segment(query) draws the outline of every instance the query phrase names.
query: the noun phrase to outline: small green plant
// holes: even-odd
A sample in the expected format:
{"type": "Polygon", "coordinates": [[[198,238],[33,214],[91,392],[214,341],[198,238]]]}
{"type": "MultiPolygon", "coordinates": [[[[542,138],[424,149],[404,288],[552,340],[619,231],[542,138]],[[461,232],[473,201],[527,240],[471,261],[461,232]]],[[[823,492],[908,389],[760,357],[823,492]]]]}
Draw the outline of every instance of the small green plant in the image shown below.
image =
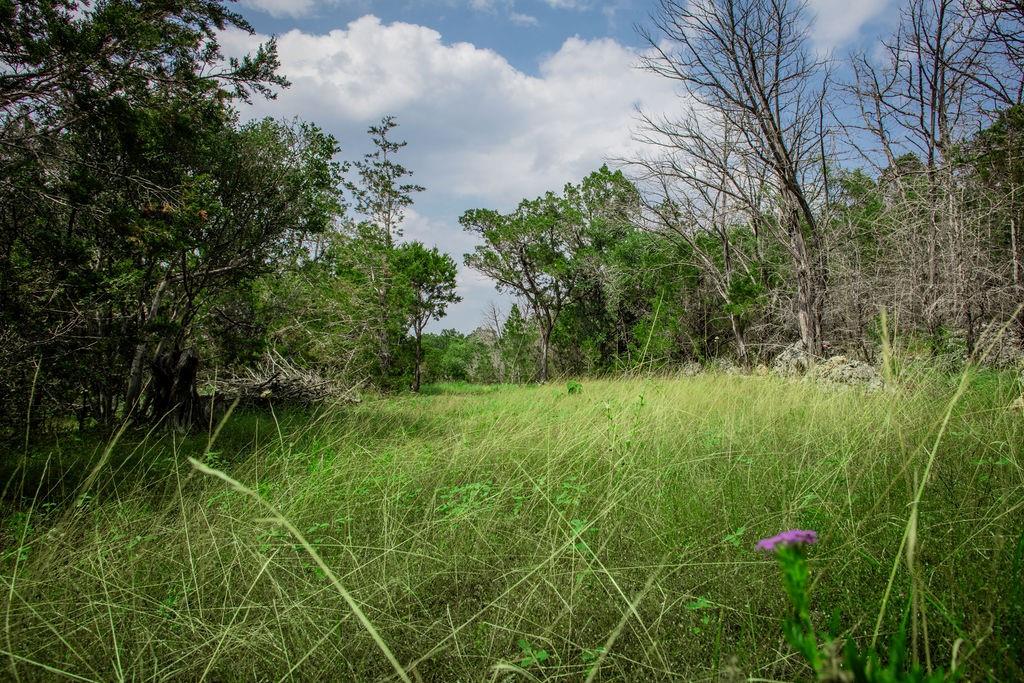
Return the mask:
{"type": "Polygon", "coordinates": [[[160,618],[167,620],[173,620],[176,616],[179,597],[176,591],[172,591],[165,596],[159,603],[157,612],[160,618]]]}
{"type": "Polygon", "coordinates": [[[228,464],[222,453],[219,451],[213,451],[211,450],[206,453],[202,460],[203,463],[210,467],[217,469],[227,469],[228,464]]]}
{"type": "Polygon", "coordinates": [[[733,532],[724,537],[723,541],[735,547],[739,547],[741,545],[743,537],[746,532],[746,526],[741,526],[733,532]]]}
{"type": "Polygon", "coordinates": [[[585,648],[580,655],[582,662],[588,666],[588,675],[593,674],[595,668],[607,651],[605,647],[601,646],[594,648],[585,648]]]}
{"type": "Polygon", "coordinates": [[[451,519],[463,517],[483,509],[491,503],[496,495],[495,487],[489,482],[473,482],[467,484],[454,486],[442,492],[439,497],[442,502],[437,508],[438,515],[451,519]]]}
{"type": "Polygon", "coordinates": [[[805,546],[817,543],[817,534],[813,531],[793,529],[759,541],[756,547],[761,551],[773,553],[776,557],[781,571],[784,589],[794,609],[783,625],[785,638],[807,661],[819,681],[850,681],[854,683],[944,683],[959,680],[959,675],[954,671],[947,673],[940,669],[926,673],[918,664],[908,665],[906,642],[907,612],[888,647],[888,658],[884,661],[880,651],[872,645],[861,649],[852,638],[847,639],[840,658],[837,645],[838,612],[834,617],[828,633],[820,641],[810,616],[809,570],[804,553],[805,546]]]}
{"type": "Polygon", "coordinates": [[[573,546],[580,552],[592,552],[585,538],[586,535],[596,533],[597,529],[589,526],[587,520],[577,519],[573,519],[570,523],[572,530],[573,539],[577,539],[573,546]]]}
{"type": "Polygon", "coordinates": [[[518,643],[521,653],[519,664],[522,668],[529,668],[535,666],[541,665],[551,657],[546,650],[534,648],[532,644],[525,639],[519,639],[518,643]]]}
{"type": "Polygon", "coordinates": [[[567,383],[567,391],[568,395],[574,395],[581,394],[583,387],[581,383],[577,381],[573,380],[567,383]]]}
{"type": "Polygon", "coordinates": [[[587,492],[587,486],[573,481],[563,481],[554,502],[557,507],[564,511],[577,508],[581,505],[584,496],[587,492]]]}
{"type": "Polygon", "coordinates": [[[699,597],[695,600],[690,602],[686,604],[686,609],[690,611],[697,611],[707,609],[711,607],[711,603],[704,597],[699,597]]]}
{"type": "Polygon", "coordinates": [[[700,635],[706,627],[710,626],[712,622],[712,615],[709,611],[715,608],[707,598],[703,597],[698,598],[686,604],[686,609],[692,613],[698,624],[691,625],[690,630],[693,635],[700,635]]]}

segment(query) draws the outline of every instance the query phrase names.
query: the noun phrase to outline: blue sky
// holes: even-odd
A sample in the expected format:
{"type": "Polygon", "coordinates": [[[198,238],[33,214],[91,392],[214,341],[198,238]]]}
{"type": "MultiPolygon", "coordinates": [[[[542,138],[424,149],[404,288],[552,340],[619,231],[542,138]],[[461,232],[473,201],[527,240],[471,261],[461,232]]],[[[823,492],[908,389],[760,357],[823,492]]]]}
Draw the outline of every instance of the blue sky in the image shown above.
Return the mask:
{"type": "MultiPolygon", "coordinates": [[[[461,266],[462,255],[474,247],[456,220],[468,208],[485,207],[509,210],[519,201],[578,180],[610,158],[627,157],[640,151],[632,136],[638,106],[647,112],[670,114],[686,107],[672,83],[635,69],[637,51],[643,47],[633,26],[647,22],[655,0],[264,0],[242,0],[237,7],[256,29],[256,37],[231,31],[221,37],[228,54],[246,52],[273,35],[278,37],[283,72],[294,84],[274,101],[259,101],[242,109],[242,117],[297,117],[315,122],[339,138],[345,158],[355,158],[367,150],[365,129],[388,113],[398,117],[400,137],[408,141],[402,161],[415,172],[415,181],[426,187],[407,218],[406,237],[437,245],[460,263],[459,290],[465,301],[452,307],[447,318],[432,328],[453,327],[468,332],[479,324],[491,300],[506,308],[511,300],[496,294],[492,283],[461,266]]],[[[897,18],[900,0],[809,0],[817,19],[813,35],[816,49],[840,55],[859,47],[870,47],[880,33],[890,32],[897,18]]]]}
{"type": "Polygon", "coordinates": [[[633,24],[647,20],[652,3],[647,0],[620,0],[608,2],[588,2],[581,0],[438,0],[242,0],[242,12],[259,32],[281,33],[294,28],[311,33],[322,32],[325,28],[338,27],[367,14],[373,14],[388,23],[398,21],[431,27],[441,33],[447,42],[466,42],[498,52],[520,71],[536,74],[541,56],[557,51],[569,35],[587,39],[611,37],[623,44],[633,45],[638,43],[633,24]]]}

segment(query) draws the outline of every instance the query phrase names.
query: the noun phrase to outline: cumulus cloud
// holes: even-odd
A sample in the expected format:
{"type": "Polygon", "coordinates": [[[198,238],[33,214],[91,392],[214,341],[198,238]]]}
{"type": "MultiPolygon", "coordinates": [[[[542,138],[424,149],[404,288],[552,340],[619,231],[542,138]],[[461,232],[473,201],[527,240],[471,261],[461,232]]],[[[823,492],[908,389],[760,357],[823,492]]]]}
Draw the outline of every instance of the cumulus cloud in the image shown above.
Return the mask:
{"type": "MultiPolygon", "coordinates": [[[[536,75],[521,71],[496,52],[467,43],[446,43],[436,30],[400,21],[388,24],[366,15],[343,28],[313,35],[295,29],[277,37],[282,72],[294,84],[276,100],[257,102],[242,112],[247,116],[297,117],[316,122],[339,138],[349,159],[361,152],[366,128],[386,114],[395,114],[400,124],[397,136],[410,142],[401,161],[415,172],[415,181],[426,186],[406,224],[406,237],[438,245],[459,259],[474,246],[456,222],[463,211],[477,206],[508,210],[521,200],[581,179],[609,158],[629,156],[638,150],[632,139],[636,105],[653,113],[670,112],[680,106],[671,82],[636,69],[637,53],[611,39],[585,40],[572,37],[539,63],[536,75]]],[[[467,271],[459,282],[467,301],[454,309],[445,324],[471,330],[488,298],[493,297],[493,287],[467,271]]],[[[238,55],[268,38],[231,31],[221,37],[226,53],[238,55]]]]}
{"type": "Polygon", "coordinates": [[[591,6],[589,0],[544,0],[550,7],[557,9],[587,9],[591,6]]]}
{"type": "Polygon", "coordinates": [[[504,14],[512,24],[523,27],[531,27],[539,25],[538,19],[535,16],[522,12],[516,10],[516,0],[468,0],[468,4],[469,8],[477,11],[488,12],[496,15],[500,13],[504,14]]]}
{"type": "Polygon", "coordinates": [[[892,0],[809,0],[808,6],[816,18],[813,40],[819,49],[826,50],[839,47],[858,36],[865,24],[883,14],[891,4],[892,0]]]}
{"type": "MultiPolygon", "coordinates": [[[[507,205],[517,199],[558,187],[590,171],[606,158],[625,155],[633,148],[631,133],[636,105],[652,111],[667,111],[676,105],[670,82],[635,69],[636,53],[611,39],[587,40],[571,38],[539,64],[539,75],[526,74],[510,65],[500,54],[465,43],[445,43],[439,33],[427,27],[399,22],[387,24],[370,15],[351,22],[347,27],[316,35],[292,30],[277,38],[283,73],[294,83],[277,101],[258,103],[253,114],[310,118],[335,133],[345,144],[368,124],[388,113],[397,115],[403,136],[411,142],[406,154],[407,165],[417,170],[418,180],[432,192],[507,205]]],[[[223,37],[228,52],[248,51],[267,37],[231,32],[223,37]]]]}

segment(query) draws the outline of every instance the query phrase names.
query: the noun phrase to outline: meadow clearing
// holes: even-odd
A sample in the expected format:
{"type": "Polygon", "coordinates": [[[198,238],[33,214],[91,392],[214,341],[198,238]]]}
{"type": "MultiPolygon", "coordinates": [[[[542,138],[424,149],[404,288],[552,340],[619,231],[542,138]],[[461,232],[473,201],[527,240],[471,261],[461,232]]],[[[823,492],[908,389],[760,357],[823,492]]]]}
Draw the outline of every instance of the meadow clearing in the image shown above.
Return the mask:
{"type": "Polygon", "coordinates": [[[1014,680],[1024,675],[1024,468],[1024,418],[1006,408],[1020,392],[1015,375],[981,371],[967,377],[957,401],[957,378],[918,370],[878,393],[770,378],[719,374],[598,380],[530,386],[433,385],[418,395],[376,397],[311,413],[234,412],[218,433],[124,432],[115,445],[78,435],[56,438],[8,458],[0,556],[3,678],[25,681],[63,677],[79,680],[426,680],[801,680],[811,672],[782,636],[787,604],[775,562],[753,548],[758,539],[792,527],[816,530],[821,541],[808,549],[813,621],[843,638],[886,644],[906,618],[907,656],[926,670],[955,666],[967,680],[1014,680]]]}

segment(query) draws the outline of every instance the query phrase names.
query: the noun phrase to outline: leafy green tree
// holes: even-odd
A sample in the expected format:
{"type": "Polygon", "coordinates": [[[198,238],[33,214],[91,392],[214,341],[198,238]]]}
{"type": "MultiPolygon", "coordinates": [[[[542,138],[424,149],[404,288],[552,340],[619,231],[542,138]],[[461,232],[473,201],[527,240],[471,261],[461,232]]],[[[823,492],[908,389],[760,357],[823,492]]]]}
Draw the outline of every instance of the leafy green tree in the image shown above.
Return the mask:
{"type": "Polygon", "coordinates": [[[423,334],[424,362],[424,382],[449,381],[465,381],[479,383],[490,383],[497,380],[496,371],[491,361],[491,351],[483,340],[475,333],[465,335],[453,329],[447,329],[438,334],[423,334]]]}
{"type": "Polygon", "coordinates": [[[385,116],[378,125],[372,126],[367,130],[374,148],[361,159],[353,164],[359,180],[346,182],[346,186],[354,198],[354,209],[365,218],[365,223],[375,231],[388,248],[394,246],[395,239],[401,236],[405,210],[413,204],[413,193],[423,192],[425,187],[403,181],[412,176],[412,171],[396,161],[395,156],[408,144],[404,141],[394,141],[391,136],[398,124],[394,116],[385,116]]]}
{"type": "MultiPolygon", "coordinates": [[[[139,344],[130,379],[129,392],[139,384],[137,358],[148,342],[156,347],[155,357],[162,363],[176,363],[188,349],[195,330],[212,312],[210,302],[217,292],[231,290],[263,273],[286,266],[303,257],[309,237],[325,233],[342,211],[339,196],[340,169],[333,159],[338,147],[334,139],[312,124],[289,125],[267,120],[246,124],[239,131],[226,130],[210,159],[212,165],[192,199],[193,209],[201,219],[177,236],[173,252],[164,258],[171,266],[162,272],[169,285],[158,285],[151,309],[159,313],[164,334],[148,335],[139,344]]],[[[168,409],[178,401],[173,396],[162,403],[168,409]]],[[[153,390],[161,390],[159,383],[150,383],[153,390]]],[[[130,392],[127,405],[133,404],[130,392]]]]}
{"type": "Polygon", "coordinates": [[[278,63],[272,42],[245,58],[223,60],[217,41],[218,33],[230,27],[252,32],[246,21],[215,0],[172,0],[163,3],[99,0],[87,12],[75,13],[78,2],[0,3],[0,187],[0,336],[11,341],[4,349],[5,385],[13,389],[0,400],[4,412],[12,411],[29,378],[37,377],[41,400],[58,412],[77,411],[80,421],[109,422],[128,412],[187,421],[198,406],[195,390],[199,335],[219,294],[269,269],[286,252],[300,250],[303,237],[323,230],[338,214],[334,141],[317,130],[263,122],[239,127],[230,103],[287,83],[275,73],[278,63]]]}
{"type": "Polygon", "coordinates": [[[568,361],[573,358],[576,372],[610,367],[618,355],[625,351],[628,344],[626,332],[634,321],[633,304],[625,289],[631,279],[639,276],[634,258],[640,255],[629,251],[629,245],[636,245],[641,203],[638,188],[620,171],[612,171],[604,165],[577,185],[568,184],[562,195],[572,212],[570,248],[570,261],[575,290],[558,327],[558,340],[569,338],[568,343],[559,343],[560,357],[568,361]]]}
{"type": "Polygon", "coordinates": [[[406,292],[405,306],[409,326],[413,332],[415,348],[412,390],[419,393],[421,385],[423,354],[422,338],[425,327],[431,320],[443,317],[448,306],[462,299],[456,293],[457,268],[453,259],[436,248],[427,249],[422,243],[415,241],[403,244],[396,249],[394,260],[397,282],[406,292]]]}
{"type": "Polygon", "coordinates": [[[406,181],[413,173],[395,160],[397,155],[407,142],[392,140],[392,134],[398,124],[392,116],[382,118],[381,124],[368,128],[374,149],[354,164],[357,180],[346,181],[346,186],[353,199],[353,208],[362,219],[352,226],[352,243],[362,254],[352,265],[362,271],[362,277],[376,293],[376,303],[373,317],[377,344],[378,376],[387,384],[397,368],[396,355],[408,326],[401,292],[395,292],[395,240],[401,236],[406,209],[413,204],[413,196],[425,188],[406,181]]]}
{"type": "Polygon", "coordinates": [[[536,371],[536,364],[534,358],[534,351],[537,339],[535,327],[522,314],[518,304],[513,304],[509,314],[503,324],[499,342],[500,346],[500,353],[503,369],[504,380],[513,383],[518,383],[532,378],[536,371]]]}
{"type": "Polygon", "coordinates": [[[505,215],[493,210],[479,209],[467,211],[460,219],[463,228],[484,242],[463,258],[467,266],[493,279],[498,290],[513,293],[527,301],[538,323],[541,347],[540,382],[549,378],[551,336],[560,315],[571,298],[575,285],[570,261],[571,257],[570,245],[575,217],[571,208],[559,196],[550,193],[535,200],[524,200],[514,212],[505,215]]]}

